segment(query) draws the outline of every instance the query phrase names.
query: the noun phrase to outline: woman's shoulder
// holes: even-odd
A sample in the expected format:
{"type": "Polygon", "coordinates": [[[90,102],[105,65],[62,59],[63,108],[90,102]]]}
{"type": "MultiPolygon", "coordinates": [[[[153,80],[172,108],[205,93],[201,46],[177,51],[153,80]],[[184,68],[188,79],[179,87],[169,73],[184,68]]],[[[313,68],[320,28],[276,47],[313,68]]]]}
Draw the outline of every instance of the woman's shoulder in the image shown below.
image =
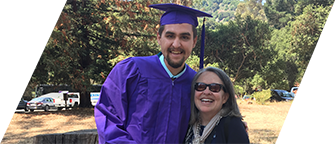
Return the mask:
{"type": "Polygon", "coordinates": [[[236,123],[241,122],[242,124],[242,118],[235,116],[225,116],[227,117],[222,117],[220,121],[220,125],[222,122],[229,122],[232,123],[230,122],[236,123]]]}
{"type": "Polygon", "coordinates": [[[249,140],[248,135],[246,132],[244,125],[242,121],[242,118],[234,116],[228,116],[230,117],[225,117],[221,119],[220,124],[224,131],[223,133],[228,133],[228,142],[229,142],[236,143],[234,142],[243,143],[249,143],[249,140]]]}
{"type": "Polygon", "coordinates": [[[246,131],[244,125],[242,121],[242,118],[234,116],[231,116],[227,117],[223,117],[220,122],[218,126],[221,132],[224,133],[228,133],[229,137],[232,136],[242,134],[246,134],[246,131]]]}
{"type": "Polygon", "coordinates": [[[233,116],[229,116],[232,122],[242,122],[242,118],[241,117],[233,116]]]}
{"type": "Polygon", "coordinates": [[[220,121],[218,125],[220,126],[218,127],[225,127],[229,126],[229,128],[235,128],[233,129],[240,128],[245,129],[244,125],[242,121],[242,118],[234,116],[226,116],[228,117],[223,117],[220,121]]]}

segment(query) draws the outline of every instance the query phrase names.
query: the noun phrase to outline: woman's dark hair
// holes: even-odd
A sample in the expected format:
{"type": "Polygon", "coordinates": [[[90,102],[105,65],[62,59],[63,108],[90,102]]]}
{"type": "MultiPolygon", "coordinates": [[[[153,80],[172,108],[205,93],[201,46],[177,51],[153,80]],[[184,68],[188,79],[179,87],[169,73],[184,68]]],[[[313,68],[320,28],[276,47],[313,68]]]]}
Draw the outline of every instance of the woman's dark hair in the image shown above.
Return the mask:
{"type": "Polygon", "coordinates": [[[198,71],[196,75],[194,76],[191,87],[191,110],[190,125],[192,125],[199,120],[199,114],[198,116],[199,111],[196,106],[194,101],[195,91],[195,84],[200,75],[204,73],[205,72],[212,72],[214,73],[220,78],[224,85],[229,95],[229,97],[225,104],[223,104],[222,108],[224,111],[223,115],[221,116],[226,116],[231,115],[229,116],[234,116],[242,118],[242,116],[240,112],[236,101],[234,88],[232,83],[228,75],[222,70],[218,68],[212,67],[208,67],[198,71]]]}

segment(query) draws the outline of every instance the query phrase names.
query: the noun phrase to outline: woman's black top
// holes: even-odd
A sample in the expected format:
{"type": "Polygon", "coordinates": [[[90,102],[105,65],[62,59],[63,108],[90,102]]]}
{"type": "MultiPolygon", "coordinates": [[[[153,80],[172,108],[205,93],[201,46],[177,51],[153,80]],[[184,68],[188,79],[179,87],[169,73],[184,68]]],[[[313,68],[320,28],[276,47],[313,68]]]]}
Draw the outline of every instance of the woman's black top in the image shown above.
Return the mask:
{"type": "MultiPolygon", "coordinates": [[[[230,118],[224,117],[220,120],[219,124],[215,127],[211,133],[207,138],[204,142],[208,144],[219,143],[250,143],[249,140],[248,135],[245,129],[244,125],[241,120],[241,118],[231,116],[230,118]],[[227,127],[225,129],[225,126],[229,126],[227,127]],[[227,131],[227,133],[224,132],[227,131]]],[[[188,132],[185,139],[185,143],[192,143],[193,138],[194,140],[194,136],[191,125],[189,127],[188,132]]],[[[201,126],[201,130],[200,133],[201,135],[204,129],[204,126],[201,126]]]]}

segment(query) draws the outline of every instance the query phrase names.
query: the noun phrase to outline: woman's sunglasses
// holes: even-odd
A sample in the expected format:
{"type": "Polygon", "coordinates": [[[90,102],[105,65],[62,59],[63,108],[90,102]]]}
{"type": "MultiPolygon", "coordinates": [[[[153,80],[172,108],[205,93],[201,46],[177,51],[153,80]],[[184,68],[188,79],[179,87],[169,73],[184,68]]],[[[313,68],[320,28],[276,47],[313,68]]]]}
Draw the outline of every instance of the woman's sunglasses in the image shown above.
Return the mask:
{"type": "Polygon", "coordinates": [[[195,85],[195,90],[200,91],[204,91],[208,86],[209,88],[209,90],[213,92],[219,92],[221,89],[222,88],[225,93],[226,91],[225,87],[221,84],[214,83],[210,84],[206,84],[201,82],[197,83],[195,85]]]}

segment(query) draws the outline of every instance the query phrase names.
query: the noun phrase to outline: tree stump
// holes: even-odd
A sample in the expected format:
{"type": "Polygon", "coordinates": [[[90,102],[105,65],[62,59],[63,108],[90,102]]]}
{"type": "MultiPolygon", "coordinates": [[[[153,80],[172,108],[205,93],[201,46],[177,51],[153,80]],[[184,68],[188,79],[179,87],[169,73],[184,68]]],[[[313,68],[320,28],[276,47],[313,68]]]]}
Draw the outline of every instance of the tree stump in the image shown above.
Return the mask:
{"type": "Polygon", "coordinates": [[[95,129],[91,129],[87,130],[83,130],[64,133],[46,134],[38,135],[34,137],[33,144],[98,144],[98,137],[97,130],[95,129]]]}

